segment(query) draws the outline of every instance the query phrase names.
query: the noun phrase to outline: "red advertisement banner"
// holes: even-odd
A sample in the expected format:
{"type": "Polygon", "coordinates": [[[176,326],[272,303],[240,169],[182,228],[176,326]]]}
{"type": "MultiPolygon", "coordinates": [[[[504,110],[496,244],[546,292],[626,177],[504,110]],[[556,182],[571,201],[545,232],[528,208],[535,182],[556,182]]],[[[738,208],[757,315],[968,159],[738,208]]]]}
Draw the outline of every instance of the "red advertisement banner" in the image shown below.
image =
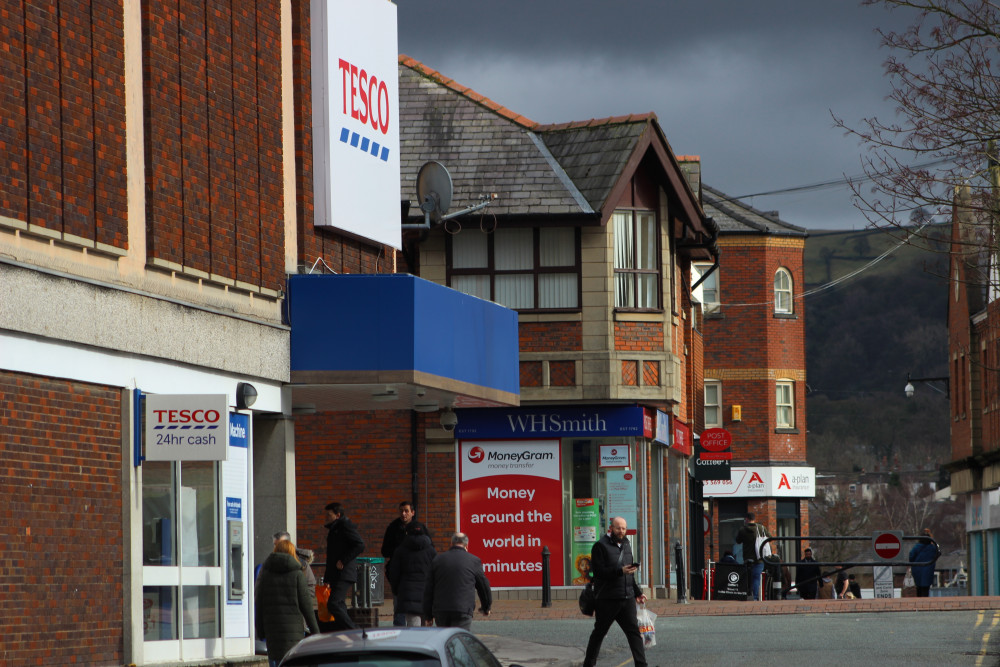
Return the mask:
{"type": "Polygon", "coordinates": [[[550,552],[550,574],[552,582],[563,582],[564,545],[560,448],[558,440],[528,441],[463,441],[459,448],[459,530],[470,537],[469,551],[483,560],[484,570],[493,587],[541,587],[542,548],[547,546],[550,552]]]}

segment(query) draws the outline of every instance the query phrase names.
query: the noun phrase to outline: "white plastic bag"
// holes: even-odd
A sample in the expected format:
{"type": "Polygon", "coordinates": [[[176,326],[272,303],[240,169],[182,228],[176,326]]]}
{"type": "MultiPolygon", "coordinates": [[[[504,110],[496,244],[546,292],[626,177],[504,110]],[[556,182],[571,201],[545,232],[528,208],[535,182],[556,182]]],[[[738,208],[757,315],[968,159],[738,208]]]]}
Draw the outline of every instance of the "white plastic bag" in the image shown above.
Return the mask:
{"type": "Polygon", "coordinates": [[[638,610],[637,615],[638,624],[640,633],[643,639],[644,646],[648,648],[656,645],[656,639],[655,622],[657,615],[646,608],[645,604],[641,604],[638,610]]]}
{"type": "Polygon", "coordinates": [[[755,546],[755,550],[761,559],[771,556],[772,554],[771,548],[769,543],[765,544],[765,542],[768,538],[766,531],[758,523],[757,530],[757,534],[755,546]]]}

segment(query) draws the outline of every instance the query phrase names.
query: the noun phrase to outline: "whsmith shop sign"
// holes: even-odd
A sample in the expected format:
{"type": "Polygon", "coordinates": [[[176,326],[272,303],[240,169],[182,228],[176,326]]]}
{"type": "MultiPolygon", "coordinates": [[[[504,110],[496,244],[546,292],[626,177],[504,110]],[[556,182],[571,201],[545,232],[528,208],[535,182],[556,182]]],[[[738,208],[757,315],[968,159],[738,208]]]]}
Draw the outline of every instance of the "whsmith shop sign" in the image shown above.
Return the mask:
{"type": "Polygon", "coordinates": [[[622,436],[643,437],[646,433],[643,407],[576,406],[547,409],[505,409],[499,408],[459,410],[455,436],[460,439],[505,439],[622,436]]]}

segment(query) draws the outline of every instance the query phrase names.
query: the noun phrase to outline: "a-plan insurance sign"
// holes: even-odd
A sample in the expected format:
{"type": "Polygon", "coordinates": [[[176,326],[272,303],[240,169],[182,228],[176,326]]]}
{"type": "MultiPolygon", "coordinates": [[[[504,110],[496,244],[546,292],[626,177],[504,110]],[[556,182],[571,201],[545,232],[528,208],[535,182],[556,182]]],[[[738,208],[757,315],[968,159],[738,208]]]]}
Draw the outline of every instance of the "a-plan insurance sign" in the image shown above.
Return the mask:
{"type": "Polygon", "coordinates": [[[397,248],[401,247],[397,20],[395,4],[384,0],[311,0],[311,21],[314,176],[314,225],[334,227],[353,235],[397,248]]]}
{"type": "Polygon", "coordinates": [[[703,496],[708,497],[791,497],[809,498],[815,496],[815,468],[809,467],[738,467],[734,465],[731,470],[731,480],[707,480],[703,482],[703,496]]]}
{"type": "Polygon", "coordinates": [[[199,395],[178,395],[146,394],[145,399],[145,459],[151,461],[193,461],[226,460],[229,429],[228,398],[225,394],[199,395]]]}
{"type": "Polygon", "coordinates": [[[560,450],[558,440],[522,440],[518,441],[463,441],[459,449],[459,530],[469,536],[469,551],[483,560],[484,570],[493,587],[541,587],[542,546],[549,548],[551,582],[563,582],[563,528],[560,450]]]}

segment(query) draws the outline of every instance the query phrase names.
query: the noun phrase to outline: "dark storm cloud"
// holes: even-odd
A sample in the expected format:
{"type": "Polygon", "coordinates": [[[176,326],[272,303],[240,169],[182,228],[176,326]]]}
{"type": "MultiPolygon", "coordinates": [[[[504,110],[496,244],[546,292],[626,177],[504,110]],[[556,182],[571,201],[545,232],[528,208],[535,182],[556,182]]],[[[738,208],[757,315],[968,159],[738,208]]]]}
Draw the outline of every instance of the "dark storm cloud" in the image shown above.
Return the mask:
{"type": "MultiPolygon", "coordinates": [[[[851,0],[697,2],[594,0],[571,2],[512,0],[499,1],[397,0],[400,51],[539,123],[556,122],[655,111],[675,153],[701,155],[705,182],[736,196],[825,181],[860,172],[861,146],[834,126],[831,111],[854,125],[866,115],[892,116],[885,98],[890,88],[881,66],[888,53],[880,49],[875,27],[903,27],[909,18],[858,6],[851,0]]],[[[864,227],[865,221],[852,205],[847,187],[837,190],[750,199],[759,209],[778,209],[787,221],[811,228],[864,227]]]]}

